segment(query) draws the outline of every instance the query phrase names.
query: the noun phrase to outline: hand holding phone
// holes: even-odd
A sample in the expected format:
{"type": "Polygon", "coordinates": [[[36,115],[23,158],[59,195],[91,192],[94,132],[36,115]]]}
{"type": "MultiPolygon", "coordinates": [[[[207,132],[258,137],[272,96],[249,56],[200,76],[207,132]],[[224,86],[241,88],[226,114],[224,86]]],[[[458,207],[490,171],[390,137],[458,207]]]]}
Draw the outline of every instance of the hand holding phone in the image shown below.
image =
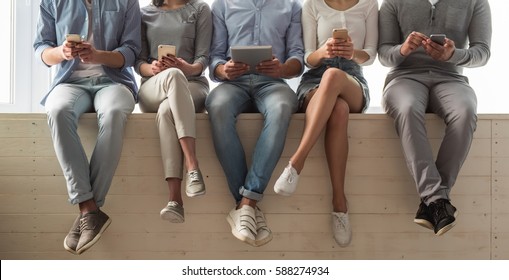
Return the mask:
{"type": "Polygon", "coordinates": [[[434,42],[443,46],[445,43],[445,38],[446,38],[445,34],[431,34],[430,37],[430,39],[434,42]]]}
{"type": "Polygon", "coordinates": [[[173,55],[171,56],[176,56],[176,46],[172,45],[159,45],[158,48],[158,60],[161,61],[164,56],[173,55]]]}

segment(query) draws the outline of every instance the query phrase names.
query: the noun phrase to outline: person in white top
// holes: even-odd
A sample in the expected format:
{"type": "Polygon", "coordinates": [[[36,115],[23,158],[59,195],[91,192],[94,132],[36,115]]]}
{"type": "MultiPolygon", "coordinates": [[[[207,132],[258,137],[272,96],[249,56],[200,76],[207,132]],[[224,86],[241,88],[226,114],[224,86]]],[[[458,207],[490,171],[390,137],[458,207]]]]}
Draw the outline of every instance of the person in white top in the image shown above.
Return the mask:
{"type": "Polygon", "coordinates": [[[349,223],[347,202],[344,190],[344,185],[348,152],[348,143],[347,130],[349,113],[360,113],[366,110],[369,104],[369,93],[367,84],[362,72],[362,66],[372,64],[376,57],[378,38],[378,0],[306,0],[303,4],[302,20],[306,67],[310,68],[303,76],[297,91],[301,109],[306,115],[305,127],[301,141],[296,151],[290,159],[289,163],[275,184],[274,189],[276,193],[289,196],[296,190],[300,173],[303,169],[306,158],[323,130],[326,130],[324,143],[333,193],[332,227],[335,241],[341,246],[347,246],[351,241],[351,228],[349,223]],[[349,32],[345,40],[332,38],[333,29],[345,29],[349,32]]]}

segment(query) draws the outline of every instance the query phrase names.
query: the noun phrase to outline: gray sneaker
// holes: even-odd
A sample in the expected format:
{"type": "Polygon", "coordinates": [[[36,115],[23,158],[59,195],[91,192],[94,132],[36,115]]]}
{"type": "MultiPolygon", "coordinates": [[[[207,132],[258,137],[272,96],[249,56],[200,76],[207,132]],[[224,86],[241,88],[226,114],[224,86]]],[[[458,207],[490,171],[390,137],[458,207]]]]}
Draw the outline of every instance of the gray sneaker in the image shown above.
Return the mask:
{"type": "Polygon", "coordinates": [[[188,197],[193,197],[205,194],[206,190],[205,191],[205,186],[202,175],[200,171],[201,170],[192,170],[187,173],[186,193],[188,197]]]}
{"type": "Polygon", "coordinates": [[[76,251],[78,255],[84,252],[93,246],[100,238],[102,234],[111,223],[111,219],[105,213],[98,209],[97,211],[87,213],[82,216],[80,220],[80,238],[76,248],[76,251]]]}
{"type": "Polygon", "coordinates": [[[64,249],[73,254],[77,254],[76,250],[80,236],[80,224],[81,214],[79,214],[76,218],[69,232],[65,238],[64,241],[64,249]]]}
{"type": "Polygon", "coordinates": [[[160,213],[160,217],[164,220],[166,220],[172,223],[182,223],[185,221],[184,214],[184,208],[175,201],[169,201],[166,207],[161,210],[160,213]]]}

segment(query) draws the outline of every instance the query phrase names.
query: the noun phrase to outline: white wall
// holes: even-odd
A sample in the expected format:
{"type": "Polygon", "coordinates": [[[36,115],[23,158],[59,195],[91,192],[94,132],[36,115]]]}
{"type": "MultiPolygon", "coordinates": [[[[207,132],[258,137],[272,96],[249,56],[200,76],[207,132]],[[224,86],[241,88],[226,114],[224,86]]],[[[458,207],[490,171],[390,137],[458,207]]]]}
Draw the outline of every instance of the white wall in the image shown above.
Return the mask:
{"type": "MultiPolygon", "coordinates": [[[[15,36],[16,44],[11,55],[14,65],[13,69],[14,79],[15,104],[3,104],[0,97],[0,112],[40,112],[44,109],[38,103],[49,81],[49,71],[34,61],[33,57],[32,42],[37,15],[39,0],[27,0],[21,1],[11,0],[15,4],[15,36]]],[[[506,106],[509,94],[506,90],[500,89],[506,86],[501,82],[505,80],[504,70],[509,61],[506,54],[505,49],[509,43],[504,27],[509,26],[509,20],[505,12],[509,10],[509,1],[494,0],[490,1],[492,11],[493,23],[492,57],[489,63],[485,67],[473,69],[465,69],[465,74],[469,77],[472,87],[476,90],[478,98],[478,113],[509,113],[509,106],[506,106]]],[[[371,102],[369,112],[380,112],[382,86],[388,69],[384,67],[376,60],[374,64],[363,69],[371,91],[371,102]]],[[[5,28],[0,31],[3,38],[9,38],[5,28]]],[[[140,6],[147,5],[151,0],[140,0],[140,6]]],[[[0,95],[5,96],[7,88],[3,87],[0,91],[0,95]]],[[[289,82],[295,88],[298,80],[294,79],[289,82]]],[[[214,0],[203,0],[211,5],[214,0]]],[[[211,87],[216,86],[212,82],[211,87]]]]}

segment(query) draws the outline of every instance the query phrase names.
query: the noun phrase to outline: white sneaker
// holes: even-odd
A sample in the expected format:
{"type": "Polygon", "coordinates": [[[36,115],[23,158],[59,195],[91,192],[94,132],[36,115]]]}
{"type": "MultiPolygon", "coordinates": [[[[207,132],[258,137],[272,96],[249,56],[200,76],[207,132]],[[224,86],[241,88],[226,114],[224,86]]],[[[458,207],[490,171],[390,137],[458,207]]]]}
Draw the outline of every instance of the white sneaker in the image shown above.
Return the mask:
{"type": "Polygon", "coordinates": [[[290,161],[287,167],[286,167],[276,182],[274,186],[274,191],[278,194],[285,196],[289,196],[293,194],[295,191],[297,187],[299,178],[299,175],[295,169],[291,164],[291,162],[290,161]]]}
{"type": "Polygon", "coordinates": [[[273,237],[272,233],[267,224],[263,213],[259,208],[260,207],[256,207],[255,212],[256,218],[257,232],[255,241],[255,245],[258,246],[262,246],[266,244],[271,241],[273,237]]]}
{"type": "Polygon", "coordinates": [[[336,212],[332,212],[332,229],[335,241],[339,246],[344,247],[348,246],[350,244],[352,236],[352,232],[349,220],[348,213],[336,212]]]}
{"type": "Polygon", "coordinates": [[[255,242],[257,230],[255,213],[255,209],[249,205],[245,205],[238,209],[234,208],[228,213],[227,220],[231,227],[231,231],[234,236],[238,239],[250,245],[255,246],[255,242]]]}

